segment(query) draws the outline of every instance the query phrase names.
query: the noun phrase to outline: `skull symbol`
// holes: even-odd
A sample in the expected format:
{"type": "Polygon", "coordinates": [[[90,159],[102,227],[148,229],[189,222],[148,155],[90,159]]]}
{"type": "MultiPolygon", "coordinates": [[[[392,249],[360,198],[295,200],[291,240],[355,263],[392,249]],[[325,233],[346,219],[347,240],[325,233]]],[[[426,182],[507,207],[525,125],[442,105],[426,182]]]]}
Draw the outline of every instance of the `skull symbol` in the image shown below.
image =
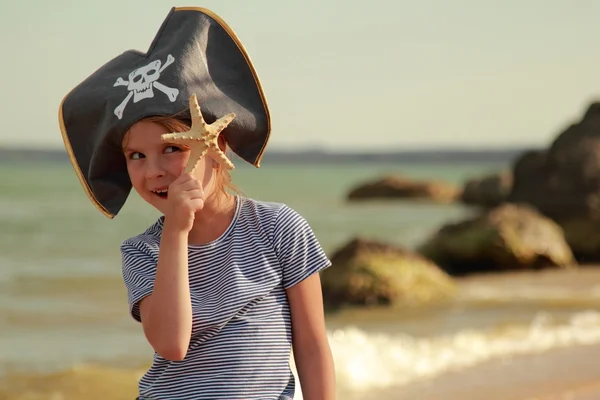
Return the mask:
{"type": "Polygon", "coordinates": [[[129,93],[119,106],[115,107],[114,114],[121,120],[125,108],[132,96],[134,104],[142,100],[154,97],[154,88],[158,89],[166,95],[171,102],[175,101],[179,93],[178,89],[165,86],[158,81],[162,72],[175,61],[173,56],[169,54],[166,61],[163,65],[160,60],[156,60],[131,72],[128,77],[128,82],[119,77],[116,81],[113,86],[127,86],[129,93]]]}
{"type": "Polygon", "coordinates": [[[129,84],[127,89],[134,92],[133,102],[136,103],[143,99],[154,97],[153,88],[153,84],[160,76],[161,60],[155,60],[147,65],[137,69],[129,74],[129,84]]]}

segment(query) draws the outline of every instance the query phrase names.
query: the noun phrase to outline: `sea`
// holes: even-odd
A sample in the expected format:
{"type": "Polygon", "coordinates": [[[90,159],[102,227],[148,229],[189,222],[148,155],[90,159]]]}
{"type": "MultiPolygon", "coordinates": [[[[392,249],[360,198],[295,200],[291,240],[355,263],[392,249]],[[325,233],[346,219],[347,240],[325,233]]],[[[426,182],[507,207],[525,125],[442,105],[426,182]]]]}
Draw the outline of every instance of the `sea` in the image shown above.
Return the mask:
{"type": "MultiPolygon", "coordinates": [[[[121,275],[119,244],[154,222],[159,215],[133,193],[115,220],[108,219],[95,209],[85,195],[70,164],[58,161],[24,159],[0,161],[0,400],[136,399],[137,381],[151,361],[153,355],[140,327],[128,314],[126,294],[121,275]]],[[[600,268],[586,266],[574,271],[545,271],[473,276],[457,279],[457,297],[443,304],[405,308],[353,308],[326,315],[329,340],[335,362],[338,400],[390,399],[491,400],[525,400],[600,380],[600,268]]],[[[348,203],[344,195],[357,184],[389,174],[461,185],[466,179],[509,167],[509,163],[489,161],[413,162],[406,163],[384,161],[292,162],[265,163],[259,169],[242,165],[233,171],[233,181],[248,198],[287,203],[306,218],[328,255],[350,240],[360,236],[413,249],[442,225],[474,215],[478,210],[464,205],[403,200],[348,203]]],[[[302,399],[301,386],[295,398],[302,399]]]]}

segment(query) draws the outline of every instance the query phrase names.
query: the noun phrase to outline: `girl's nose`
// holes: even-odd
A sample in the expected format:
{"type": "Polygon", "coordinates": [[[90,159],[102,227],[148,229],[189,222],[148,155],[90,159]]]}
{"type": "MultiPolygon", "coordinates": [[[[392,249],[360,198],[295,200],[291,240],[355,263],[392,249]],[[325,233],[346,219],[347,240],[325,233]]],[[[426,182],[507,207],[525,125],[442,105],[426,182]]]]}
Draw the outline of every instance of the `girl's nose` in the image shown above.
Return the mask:
{"type": "Polygon", "coordinates": [[[148,179],[152,179],[159,178],[165,176],[165,170],[161,164],[161,163],[155,160],[156,161],[153,161],[147,162],[146,174],[146,178],[148,179]]]}

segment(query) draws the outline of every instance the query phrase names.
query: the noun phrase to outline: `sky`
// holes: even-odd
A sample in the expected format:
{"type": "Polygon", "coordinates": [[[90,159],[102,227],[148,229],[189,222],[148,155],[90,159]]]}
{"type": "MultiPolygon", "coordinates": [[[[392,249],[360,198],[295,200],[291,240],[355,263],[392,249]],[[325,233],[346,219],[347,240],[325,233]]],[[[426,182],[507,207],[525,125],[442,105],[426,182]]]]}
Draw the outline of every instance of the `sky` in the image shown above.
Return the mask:
{"type": "Polygon", "coordinates": [[[318,148],[347,151],[427,148],[545,146],[567,125],[578,120],[592,100],[600,99],[600,0],[369,0],[211,0],[183,3],[159,0],[130,1],[14,0],[4,4],[0,15],[1,85],[0,107],[3,125],[0,131],[0,146],[63,149],[58,122],[58,107],[65,94],[107,61],[132,48],[145,52],[172,6],[200,6],[213,10],[233,28],[249,53],[260,78],[272,115],[272,133],[269,147],[280,149],[318,148]]]}

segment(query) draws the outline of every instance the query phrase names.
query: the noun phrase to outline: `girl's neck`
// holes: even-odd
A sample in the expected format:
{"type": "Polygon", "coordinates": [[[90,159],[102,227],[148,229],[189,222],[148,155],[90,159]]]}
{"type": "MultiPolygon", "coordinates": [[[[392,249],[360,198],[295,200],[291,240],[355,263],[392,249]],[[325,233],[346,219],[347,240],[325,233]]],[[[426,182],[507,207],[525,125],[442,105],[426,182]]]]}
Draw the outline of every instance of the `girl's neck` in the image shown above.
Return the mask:
{"type": "Polygon", "coordinates": [[[233,219],[235,212],[236,200],[234,196],[227,194],[225,195],[211,198],[206,201],[202,210],[195,215],[194,225],[188,236],[188,240],[190,244],[204,244],[215,240],[221,236],[229,227],[233,219]]]}

